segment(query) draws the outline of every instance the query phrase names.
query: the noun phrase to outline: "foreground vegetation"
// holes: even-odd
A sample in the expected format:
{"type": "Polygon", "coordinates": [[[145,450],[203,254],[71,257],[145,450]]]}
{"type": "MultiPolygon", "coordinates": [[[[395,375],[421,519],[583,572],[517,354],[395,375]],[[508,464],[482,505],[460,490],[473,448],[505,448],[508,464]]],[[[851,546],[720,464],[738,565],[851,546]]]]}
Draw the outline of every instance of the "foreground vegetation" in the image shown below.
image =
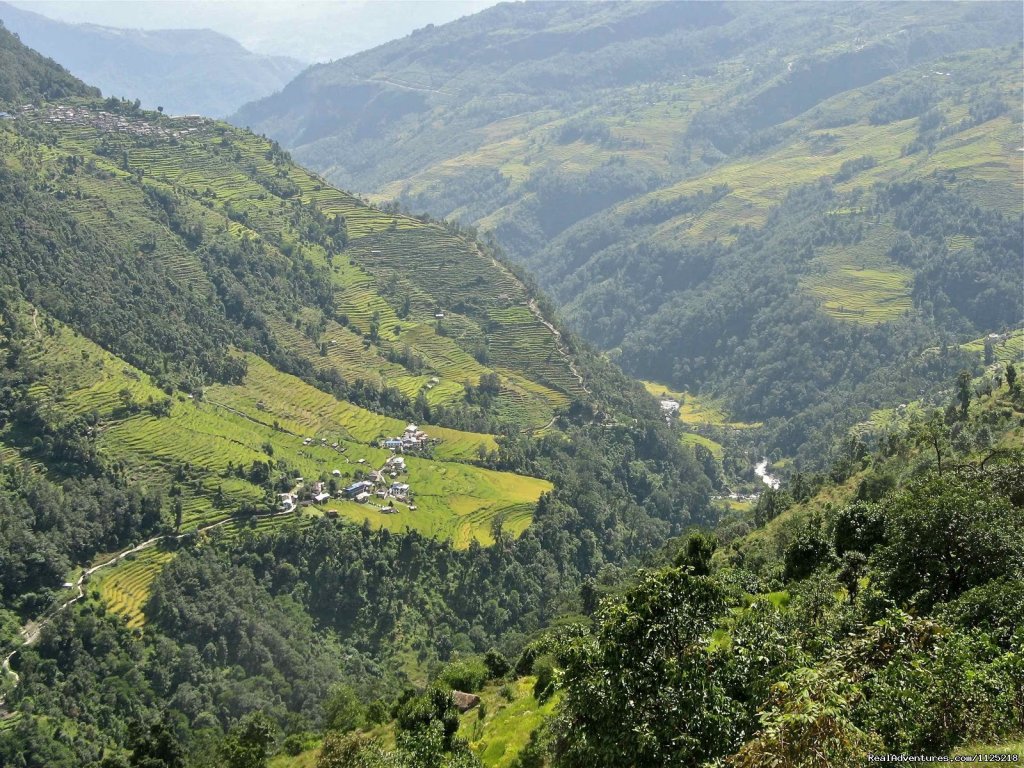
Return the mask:
{"type": "Polygon", "coordinates": [[[511,666],[494,653],[454,661],[437,673],[434,685],[480,692],[481,703],[458,718],[437,707],[426,723],[413,724],[402,704],[385,726],[349,721],[329,733],[322,744],[278,765],[371,766],[424,764],[501,766],[666,765],[790,765],[843,766],[863,763],[868,754],[1018,754],[1023,725],[1019,551],[1024,544],[1021,437],[1024,432],[1024,397],[1013,366],[998,365],[961,397],[959,389],[945,410],[918,409],[899,427],[860,432],[848,463],[832,467],[830,476],[801,476],[776,493],[763,496],[756,511],[722,522],[716,536],[694,533],[668,544],[648,567],[581,591],[579,606],[584,615],[529,642],[511,666]]]}

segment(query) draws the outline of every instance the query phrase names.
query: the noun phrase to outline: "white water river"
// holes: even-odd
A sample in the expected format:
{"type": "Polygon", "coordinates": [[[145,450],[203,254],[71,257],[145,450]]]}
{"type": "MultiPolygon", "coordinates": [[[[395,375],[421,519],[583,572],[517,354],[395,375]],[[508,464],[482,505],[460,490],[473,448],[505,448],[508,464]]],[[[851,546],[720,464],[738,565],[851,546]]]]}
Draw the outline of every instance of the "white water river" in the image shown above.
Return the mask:
{"type": "Polygon", "coordinates": [[[768,473],[768,461],[766,457],[755,465],[755,474],[760,477],[767,486],[773,489],[778,489],[780,486],[780,480],[776,477],[768,473]]]}

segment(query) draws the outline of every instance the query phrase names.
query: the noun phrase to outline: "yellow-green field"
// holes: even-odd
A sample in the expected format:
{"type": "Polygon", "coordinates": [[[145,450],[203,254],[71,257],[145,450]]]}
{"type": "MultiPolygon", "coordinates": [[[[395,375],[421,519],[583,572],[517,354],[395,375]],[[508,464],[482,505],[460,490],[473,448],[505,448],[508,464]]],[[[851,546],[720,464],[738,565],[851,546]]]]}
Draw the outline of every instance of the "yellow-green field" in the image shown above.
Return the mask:
{"type": "MultiPolygon", "coordinates": [[[[1001,334],[1001,338],[993,342],[992,350],[995,361],[1001,364],[1011,363],[1021,364],[1024,360],[1024,328],[1012,330],[1006,334],[1001,334]]],[[[980,356],[984,356],[985,338],[981,338],[961,345],[962,349],[975,353],[980,356]]]]}
{"type": "Polygon", "coordinates": [[[896,231],[885,225],[873,228],[858,244],[842,247],[834,246],[824,249],[811,266],[816,272],[803,281],[803,287],[822,302],[822,309],[828,314],[839,319],[862,323],[875,323],[894,319],[912,309],[911,291],[913,275],[911,271],[892,263],[886,255],[896,239],[896,231]]]}
{"type": "Polygon", "coordinates": [[[687,432],[682,435],[681,440],[684,445],[699,445],[710,451],[716,458],[721,459],[724,454],[724,449],[721,444],[705,436],[692,432],[687,432]]]}
{"type": "Polygon", "coordinates": [[[645,388],[651,395],[659,399],[672,399],[680,403],[679,416],[680,421],[689,425],[706,425],[739,429],[750,429],[760,427],[760,423],[743,422],[730,420],[723,406],[716,400],[708,396],[694,394],[681,391],[676,391],[665,385],[649,381],[641,381],[645,388]]]}
{"type": "MultiPolygon", "coordinates": [[[[68,214],[100,239],[122,243],[126,231],[155,244],[147,253],[195,290],[209,288],[208,267],[154,216],[149,192],[171,198],[202,228],[260,244],[268,264],[283,269],[297,251],[332,280],[334,308],[267,308],[266,323],[277,345],[325,371],[333,369],[350,382],[364,380],[437,405],[455,404],[486,373],[501,377],[496,411],[526,429],[538,429],[583,389],[553,333],[529,310],[527,289],[508,269],[444,226],[377,210],[292,164],[275,162],[268,141],[224,125],[198,120],[195,134],[175,141],[138,141],[128,132],[115,136],[86,124],[52,123],[52,143],[31,147],[5,128],[0,135],[4,165],[30,165],[42,175],[60,173],[68,156],[89,158],[91,172],[75,174],[76,194],[67,199],[68,214]],[[332,255],[297,229],[293,212],[299,200],[327,216],[344,216],[348,246],[332,255]],[[118,152],[100,151],[100,143],[118,142],[118,152]]],[[[81,416],[97,424],[91,438],[102,458],[123,468],[128,478],[145,486],[179,490],[184,532],[227,520],[243,503],[267,510],[275,501],[247,475],[256,462],[272,462],[304,477],[345,484],[382,464],[391,453],[376,446],[381,438],[402,434],[406,423],[338,400],[252,354],[242,354],[249,372],[238,385],[211,385],[196,398],[173,392],[165,416],[150,411],[169,397],[150,376],[26,305],[23,319],[37,329],[24,352],[46,375],[30,391],[53,428],[81,416]]],[[[491,523],[499,515],[508,534],[519,534],[528,526],[536,501],[551,485],[543,480],[487,470],[471,463],[497,447],[494,436],[422,424],[433,441],[424,456],[409,456],[408,476],[418,509],[399,504],[396,514],[338,501],[308,514],[335,512],[350,520],[451,539],[458,546],[491,541],[491,523]]],[[[150,583],[171,554],[152,548],[95,575],[95,584],[110,606],[137,627],[150,583]]],[[[30,451],[24,435],[0,434],[0,456],[18,462],[30,451]]]]}
{"type": "Polygon", "coordinates": [[[84,588],[88,591],[97,590],[108,609],[122,616],[129,628],[140,628],[145,624],[144,607],[149,595],[150,587],[164,565],[174,557],[173,552],[156,547],[152,547],[129,556],[119,563],[100,570],[95,573],[84,588]]]}

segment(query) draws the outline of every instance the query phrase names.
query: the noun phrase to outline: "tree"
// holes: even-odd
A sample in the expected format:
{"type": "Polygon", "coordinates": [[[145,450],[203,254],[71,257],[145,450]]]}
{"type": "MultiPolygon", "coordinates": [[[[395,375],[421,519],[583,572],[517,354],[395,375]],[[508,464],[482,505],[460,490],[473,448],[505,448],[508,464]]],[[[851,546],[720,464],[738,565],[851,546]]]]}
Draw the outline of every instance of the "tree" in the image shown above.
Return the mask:
{"type": "Polygon", "coordinates": [[[693,531],[687,538],[683,548],[676,557],[675,566],[686,568],[693,576],[708,576],[711,571],[711,563],[713,555],[717,547],[717,541],[714,536],[693,531]]]}
{"type": "Polygon", "coordinates": [[[822,532],[820,519],[815,518],[807,525],[786,549],[784,555],[784,577],[787,581],[804,579],[819,567],[831,559],[831,550],[830,543],[822,532]]]}
{"type": "Polygon", "coordinates": [[[242,719],[228,734],[221,749],[221,755],[227,768],[266,768],[271,746],[274,742],[275,726],[268,716],[261,712],[255,712],[242,719]]]}
{"type": "Polygon", "coordinates": [[[400,707],[397,718],[397,726],[399,731],[407,735],[425,735],[433,726],[439,729],[441,750],[450,751],[456,745],[456,734],[460,725],[459,712],[453,701],[451,689],[445,686],[434,684],[422,694],[411,699],[400,707]]]}
{"type": "Polygon", "coordinates": [[[888,497],[883,506],[886,523],[886,545],[877,549],[872,558],[874,566],[883,576],[888,592],[903,603],[928,611],[935,603],[952,600],[966,591],[999,577],[1021,573],[1020,553],[1024,551],[1024,509],[1015,506],[986,482],[947,473],[942,476],[931,476],[911,484],[901,492],[888,497]]]}
{"type": "Polygon", "coordinates": [[[759,527],[763,526],[787,509],[790,503],[790,499],[787,493],[771,488],[767,488],[760,497],[755,508],[755,524],[759,527]]]}
{"type": "Polygon", "coordinates": [[[885,527],[884,517],[878,505],[858,501],[841,509],[836,515],[833,522],[833,546],[836,553],[841,557],[849,551],[856,551],[868,555],[880,544],[884,541],[885,527]]]}
{"type": "Polygon", "coordinates": [[[837,579],[846,589],[851,601],[855,599],[860,589],[860,580],[866,569],[867,558],[863,553],[856,551],[847,551],[842,558],[842,565],[837,575],[837,579]]]}
{"type": "Polygon", "coordinates": [[[185,768],[185,755],[178,737],[173,730],[169,714],[165,712],[161,719],[155,721],[145,728],[137,728],[131,747],[133,751],[128,763],[132,768],[185,768]]]}
{"type": "Polygon", "coordinates": [[[1016,393],[1018,385],[1017,384],[1017,370],[1012,362],[1008,362],[1006,368],[1006,380],[1011,392],[1016,393]]]}
{"type": "Polygon", "coordinates": [[[324,725],[327,730],[345,733],[357,729],[363,725],[365,718],[364,708],[352,687],[341,683],[333,688],[324,704],[324,725]]]}
{"type": "Polygon", "coordinates": [[[595,580],[591,577],[587,577],[580,586],[580,594],[581,606],[584,613],[589,616],[593,614],[599,607],[600,597],[595,580]]]}
{"type": "Polygon", "coordinates": [[[938,472],[940,476],[943,471],[942,460],[943,454],[948,451],[949,444],[948,431],[941,411],[935,410],[926,421],[916,423],[912,428],[916,443],[920,445],[928,445],[935,453],[938,472]]]}
{"type": "Polygon", "coordinates": [[[958,376],[957,381],[957,396],[960,406],[962,420],[967,418],[971,395],[971,376],[968,371],[962,370],[958,376]]]}
{"type": "Polygon", "coordinates": [[[503,654],[496,649],[492,648],[485,653],[484,662],[487,668],[490,679],[499,679],[508,674],[511,669],[511,665],[503,654]]]}
{"type": "Polygon", "coordinates": [[[350,734],[328,733],[324,739],[316,764],[316,768],[382,768],[385,763],[385,753],[377,740],[363,734],[350,734]]]}
{"type": "Polygon", "coordinates": [[[569,768],[599,765],[608,768],[642,768],[693,764],[729,753],[735,745],[741,710],[715,675],[707,646],[717,618],[725,608],[725,591],[710,578],[691,575],[679,567],[641,573],[639,583],[617,601],[604,605],[597,615],[598,633],[569,642],[560,655],[564,657],[562,717],[555,749],[559,765],[569,768]]]}

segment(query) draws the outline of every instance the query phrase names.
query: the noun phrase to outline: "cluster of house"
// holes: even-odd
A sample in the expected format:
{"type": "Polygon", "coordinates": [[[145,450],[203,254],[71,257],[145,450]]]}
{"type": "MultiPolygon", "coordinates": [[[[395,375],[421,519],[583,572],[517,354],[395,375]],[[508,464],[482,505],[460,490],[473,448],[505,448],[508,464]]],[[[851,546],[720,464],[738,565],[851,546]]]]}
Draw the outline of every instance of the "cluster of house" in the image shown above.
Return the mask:
{"type": "MultiPolygon", "coordinates": [[[[368,479],[355,482],[340,491],[338,497],[352,500],[358,503],[367,503],[373,495],[387,503],[388,498],[408,503],[411,501],[411,489],[409,484],[396,480],[400,472],[405,471],[405,461],[403,457],[394,455],[387,461],[382,470],[372,472],[368,479]]],[[[381,507],[381,511],[386,513],[396,511],[392,505],[381,507]]],[[[409,510],[415,510],[416,506],[410,503],[409,510]]]]}
{"type": "Polygon", "coordinates": [[[90,126],[106,132],[118,132],[158,138],[182,138],[200,130],[206,119],[196,116],[174,118],[173,129],[162,123],[80,106],[50,105],[42,109],[30,104],[19,107],[17,111],[18,115],[38,119],[51,124],[68,124],[90,126]]]}
{"type": "MultiPolygon", "coordinates": [[[[384,439],[380,444],[393,452],[381,469],[369,473],[368,478],[354,482],[337,492],[337,498],[352,500],[358,503],[367,503],[375,496],[387,504],[389,499],[407,503],[410,510],[417,510],[413,502],[410,485],[397,479],[406,471],[406,460],[401,452],[420,449],[428,445],[431,438],[414,424],[408,424],[402,436],[384,439]]],[[[323,482],[317,481],[311,488],[311,501],[306,503],[322,504],[331,499],[331,495],[323,482]]],[[[294,511],[299,504],[298,493],[279,493],[278,511],[287,512],[294,511]]],[[[307,437],[301,441],[306,446],[314,444],[315,438],[307,437]]],[[[396,512],[393,506],[381,506],[381,512],[396,512]]],[[[340,452],[346,449],[335,442],[329,446],[340,452]]],[[[338,469],[333,469],[332,476],[339,477],[343,473],[338,469]]],[[[301,486],[304,482],[302,478],[295,478],[296,485],[301,486]]],[[[326,439],[321,438],[319,442],[322,446],[327,447],[326,439]]],[[[359,459],[356,463],[365,465],[366,459],[359,459]]]]}
{"type": "MultiPolygon", "coordinates": [[[[289,512],[294,510],[299,504],[299,498],[297,493],[291,492],[278,494],[278,510],[284,512],[289,512]]],[[[304,502],[309,503],[321,504],[329,500],[331,496],[326,487],[325,483],[321,481],[316,481],[310,489],[311,493],[311,502],[304,502]]],[[[296,485],[301,487],[304,483],[304,479],[300,477],[295,479],[296,485]]],[[[340,475],[340,470],[335,470],[336,474],[340,475]]]]}
{"type": "MultiPolygon", "coordinates": [[[[331,443],[329,447],[340,452],[345,452],[345,446],[340,444],[336,441],[331,443]]],[[[302,446],[309,446],[316,442],[315,438],[311,437],[305,437],[302,442],[302,446]]],[[[326,447],[328,446],[326,438],[320,438],[319,443],[320,447],[326,447]]]]}
{"type": "Polygon", "coordinates": [[[430,437],[415,424],[408,424],[402,436],[386,438],[381,441],[381,446],[396,451],[402,451],[422,449],[430,443],[430,437]]]}

